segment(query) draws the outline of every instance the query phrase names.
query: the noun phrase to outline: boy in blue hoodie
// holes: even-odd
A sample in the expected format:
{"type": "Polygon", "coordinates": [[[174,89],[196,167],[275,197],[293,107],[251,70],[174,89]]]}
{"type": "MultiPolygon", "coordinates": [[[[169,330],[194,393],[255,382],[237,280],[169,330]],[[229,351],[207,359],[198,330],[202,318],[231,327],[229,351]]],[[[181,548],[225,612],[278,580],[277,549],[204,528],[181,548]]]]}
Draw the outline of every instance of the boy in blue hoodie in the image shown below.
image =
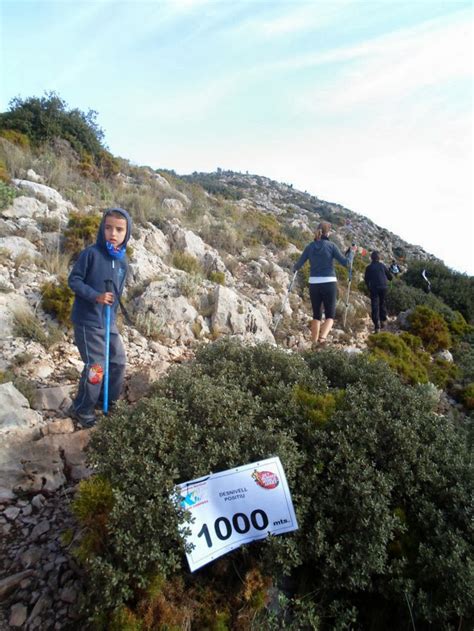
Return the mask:
{"type": "Polygon", "coordinates": [[[77,395],[73,402],[72,414],[83,427],[91,427],[96,423],[95,409],[101,394],[105,360],[105,305],[111,305],[109,380],[109,400],[111,404],[118,399],[123,385],[126,359],[124,347],[116,326],[116,316],[118,304],[123,290],[128,269],[126,254],[126,246],[131,234],[132,223],[129,214],[121,208],[113,208],[105,211],[99,229],[95,245],[89,246],[81,252],[69,276],[68,283],[75,295],[72,313],[75,341],[84,364],[77,395]],[[111,281],[112,291],[106,291],[106,281],[111,281]]]}

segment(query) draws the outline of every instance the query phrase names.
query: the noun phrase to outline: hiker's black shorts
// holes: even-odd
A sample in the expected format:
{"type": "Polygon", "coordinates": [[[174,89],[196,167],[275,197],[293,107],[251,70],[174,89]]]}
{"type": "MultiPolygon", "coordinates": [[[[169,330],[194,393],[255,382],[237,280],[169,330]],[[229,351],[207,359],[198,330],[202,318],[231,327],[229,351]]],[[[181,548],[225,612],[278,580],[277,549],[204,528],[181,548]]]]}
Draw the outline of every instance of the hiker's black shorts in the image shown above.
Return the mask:
{"type": "Polygon", "coordinates": [[[324,312],[326,320],[327,318],[335,319],[337,288],[337,282],[328,282],[326,283],[310,283],[309,286],[310,297],[313,311],[313,319],[317,320],[321,320],[322,312],[322,306],[324,306],[324,312]]]}

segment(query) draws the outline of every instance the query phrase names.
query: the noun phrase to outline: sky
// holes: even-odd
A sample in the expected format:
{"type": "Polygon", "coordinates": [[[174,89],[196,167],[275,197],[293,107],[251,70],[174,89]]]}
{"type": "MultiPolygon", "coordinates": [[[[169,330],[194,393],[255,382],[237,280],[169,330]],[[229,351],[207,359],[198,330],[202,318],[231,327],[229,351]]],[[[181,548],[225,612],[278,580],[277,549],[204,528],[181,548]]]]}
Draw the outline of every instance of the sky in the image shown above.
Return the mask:
{"type": "Polygon", "coordinates": [[[319,198],[344,205],[444,260],[449,267],[474,276],[473,147],[473,3],[459,0],[311,0],[133,0],[0,0],[0,111],[5,111],[12,97],[42,96],[46,91],[55,91],[73,108],[96,110],[110,151],[137,164],[176,170],[177,174],[224,169],[253,173],[288,183],[319,198]]]}

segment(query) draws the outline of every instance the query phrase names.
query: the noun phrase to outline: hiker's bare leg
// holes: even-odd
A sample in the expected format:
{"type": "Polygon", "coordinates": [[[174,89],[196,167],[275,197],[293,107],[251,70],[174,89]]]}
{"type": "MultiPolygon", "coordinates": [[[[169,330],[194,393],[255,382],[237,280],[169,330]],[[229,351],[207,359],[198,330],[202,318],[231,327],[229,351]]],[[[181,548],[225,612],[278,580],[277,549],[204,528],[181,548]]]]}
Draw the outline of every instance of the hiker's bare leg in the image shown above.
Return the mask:
{"type": "Polygon", "coordinates": [[[318,339],[320,330],[320,320],[313,319],[311,322],[311,341],[315,343],[318,339]]]}
{"type": "Polygon", "coordinates": [[[332,328],[334,323],[334,319],[330,318],[329,318],[324,321],[325,322],[321,325],[319,339],[324,341],[327,337],[332,328]]]}

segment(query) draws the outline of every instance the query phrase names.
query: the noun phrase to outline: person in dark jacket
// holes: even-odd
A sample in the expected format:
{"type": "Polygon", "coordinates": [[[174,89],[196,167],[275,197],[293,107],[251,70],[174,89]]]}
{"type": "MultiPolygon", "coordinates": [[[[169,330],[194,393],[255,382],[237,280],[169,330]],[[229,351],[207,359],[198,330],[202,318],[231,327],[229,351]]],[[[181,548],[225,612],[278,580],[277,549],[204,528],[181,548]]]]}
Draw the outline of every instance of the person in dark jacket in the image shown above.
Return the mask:
{"type": "Polygon", "coordinates": [[[344,266],[349,267],[354,257],[355,245],[350,249],[347,258],[343,256],[335,244],[329,240],[331,225],[326,222],[322,222],[317,227],[313,241],[305,249],[293,268],[294,272],[298,271],[308,259],[310,264],[309,290],[313,313],[313,318],[311,324],[311,339],[313,343],[319,342],[324,345],[327,337],[334,324],[337,292],[337,280],[334,268],[334,259],[344,266]],[[324,306],[325,321],[321,326],[322,310],[324,306]]]}
{"type": "Polygon", "coordinates": [[[111,305],[110,345],[109,350],[109,400],[111,404],[118,399],[123,385],[126,360],[124,347],[116,326],[116,314],[119,300],[123,290],[128,268],[126,248],[131,232],[131,219],[127,211],[119,208],[105,210],[98,232],[96,243],[81,252],[69,276],[68,283],[75,295],[72,313],[75,341],[84,364],[77,395],[73,402],[71,413],[83,427],[90,427],[96,423],[95,410],[101,394],[105,360],[105,305],[111,305]],[[113,292],[106,291],[106,281],[112,281],[113,292]]]}
{"type": "Polygon", "coordinates": [[[392,279],[392,274],[380,260],[378,251],[372,251],[371,256],[372,262],[366,267],[364,279],[370,293],[371,303],[371,316],[375,329],[375,333],[378,333],[381,327],[384,328],[386,323],[387,317],[385,302],[386,291],[388,285],[387,281],[392,279]]]}

